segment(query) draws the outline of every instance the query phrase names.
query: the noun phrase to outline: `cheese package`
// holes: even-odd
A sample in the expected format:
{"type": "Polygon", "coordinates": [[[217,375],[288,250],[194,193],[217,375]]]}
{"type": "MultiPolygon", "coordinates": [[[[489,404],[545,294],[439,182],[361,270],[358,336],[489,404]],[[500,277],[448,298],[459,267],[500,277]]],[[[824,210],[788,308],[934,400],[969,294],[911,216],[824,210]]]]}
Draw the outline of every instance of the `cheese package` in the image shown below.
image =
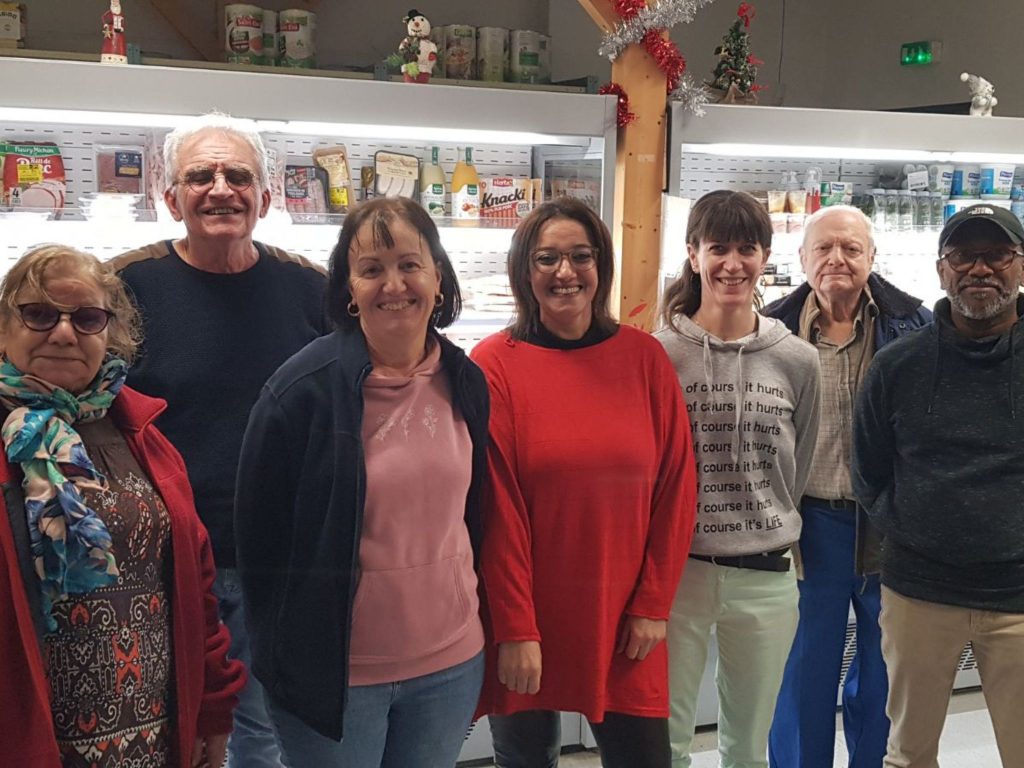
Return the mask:
{"type": "Polygon", "coordinates": [[[329,185],[328,194],[329,208],[332,213],[345,213],[355,201],[352,189],[351,173],[346,149],[342,144],[334,147],[315,150],[313,154],[314,163],[327,172],[329,185]]]}
{"type": "Polygon", "coordinates": [[[66,184],[64,165],[59,148],[52,142],[0,142],[0,155],[3,159],[3,204],[15,208],[52,209],[58,217],[65,204],[66,184]]]}
{"type": "Polygon", "coordinates": [[[481,218],[500,219],[509,219],[513,220],[526,217],[533,208],[533,199],[534,185],[532,180],[501,176],[481,179],[481,199],[480,214],[481,218]]]}
{"type": "Polygon", "coordinates": [[[419,158],[413,155],[404,154],[385,151],[377,151],[374,156],[375,196],[417,198],[419,173],[419,158]]]}

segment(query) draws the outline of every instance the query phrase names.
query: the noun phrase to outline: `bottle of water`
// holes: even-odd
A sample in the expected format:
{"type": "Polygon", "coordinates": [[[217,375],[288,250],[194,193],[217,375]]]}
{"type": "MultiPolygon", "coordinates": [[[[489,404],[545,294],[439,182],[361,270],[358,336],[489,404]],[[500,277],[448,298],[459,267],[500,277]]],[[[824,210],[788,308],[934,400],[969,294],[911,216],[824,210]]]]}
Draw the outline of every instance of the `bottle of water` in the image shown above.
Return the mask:
{"type": "Polygon", "coordinates": [[[1011,196],[1011,205],[1010,210],[1024,225],[1024,185],[1016,184],[1012,187],[1011,196]]]}

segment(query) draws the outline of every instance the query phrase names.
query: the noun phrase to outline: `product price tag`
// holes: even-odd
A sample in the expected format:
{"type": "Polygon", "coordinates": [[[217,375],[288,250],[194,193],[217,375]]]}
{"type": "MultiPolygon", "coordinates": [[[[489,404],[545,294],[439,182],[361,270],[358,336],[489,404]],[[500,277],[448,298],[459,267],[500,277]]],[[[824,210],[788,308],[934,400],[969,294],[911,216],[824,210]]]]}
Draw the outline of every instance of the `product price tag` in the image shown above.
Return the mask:
{"type": "Polygon", "coordinates": [[[119,151],[115,153],[115,177],[137,178],[141,177],[142,171],[142,155],[140,152],[128,151],[119,151]]]}
{"type": "Polygon", "coordinates": [[[929,187],[929,179],[927,170],[923,170],[919,171],[914,171],[907,174],[908,189],[912,191],[923,190],[927,190],[929,187]]]}
{"type": "Polygon", "coordinates": [[[19,163],[17,166],[17,180],[19,185],[28,184],[39,183],[43,181],[43,168],[42,164],[34,163],[19,163]]]}

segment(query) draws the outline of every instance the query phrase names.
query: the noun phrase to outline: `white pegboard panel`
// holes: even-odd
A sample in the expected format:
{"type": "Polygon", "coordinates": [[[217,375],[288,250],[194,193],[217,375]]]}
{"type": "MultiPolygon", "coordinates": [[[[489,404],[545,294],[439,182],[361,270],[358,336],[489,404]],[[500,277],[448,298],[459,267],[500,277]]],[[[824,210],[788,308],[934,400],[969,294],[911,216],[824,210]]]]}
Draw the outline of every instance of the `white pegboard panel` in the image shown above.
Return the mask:
{"type": "MultiPolygon", "coordinates": [[[[144,147],[148,139],[160,141],[167,131],[142,128],[123,128],[87,125],[64,125],[41,123],[0,124],[0,135],[7,140],[17,141],[54,142],[60,148],[65,170],[67,187],[64,217],[70,220],[82,220],[77,209],[79,196],[95,191],[95,149],[97,145],[119,145],[144,147]]],[[[309,165],[313,163],[312,154],[315,149],[344,144],[349,156],[353,188],[358,193],[361,189],[360,171],[363,166],[372,164],[376,151],[390,151],[413,154],[428,163],[430,148],[435,142],[378,142],[364,139],[348,140],[341,138],[334,140],[315,135],[301,136],[266,131],[263,136],[267,147],[283,154],[287,164],[309,165]]],[[[481,177],[510,176],[517,178],[530,178],[532,174],[532,147],[528,145],[480,145],[473,148],[474,163],[481,177]]],[[[449,177],[460,156],[460,146],[456,144],[440,144],[439,161],[449,177]]]]}
{"type": "MultiPolygon", "coordinates": [[[[449,178],[461,155],[459,145],[434,142],[390,142],[361,139],[347,140],[343,139],[333,140],[316,135],[300,136],[267,132],[263,136],[267,146],[284,155],[288,164],[313,165],[312,155],[315,150],[339,145],[345,145],[352,177],[353,189],[361,190],[360,170],[364,167],[372,164],[377,150],[416,155],[424,165],[430,162],[430,149],[435,145],[439,147],[439,163],[449,178]]],[[[510,176],[517,178],[530,178],[532,171],[531,147],[527,145],[474,145],[472,154],[474,165],[481,177],[510,176]]]]}
{"type": "Polygon", "coordinates": [[[149,130],[144,128],[118,128],[84,125],[64,125],[36,123],[0,124],[0,135],[7,141],[53,142],[59,147],[65,171],[67,189],[65,197],[67,209],[63,213],[64,218],[74,221],[83,219],[77,209],[79,196],[95,191],[95,147],[106,145],[144,147],[149,130]]]}
{"type": "Polygon", "coordinates": [[[755,192],[761,192],[771,189],[779,189],[784,174],[795,171],[801,181],[808,168],[817,167],[822,170],[822,181],[848,181],[854,184],[854,193],[859,194],[874,186],[878,176],[880,164],[869,161],[841,160],[833,158],[775,158],[737,157],[690,153],[682,153],[680,182],[681,196],[695,199],[708,192],[724,188],[755,192]]]}

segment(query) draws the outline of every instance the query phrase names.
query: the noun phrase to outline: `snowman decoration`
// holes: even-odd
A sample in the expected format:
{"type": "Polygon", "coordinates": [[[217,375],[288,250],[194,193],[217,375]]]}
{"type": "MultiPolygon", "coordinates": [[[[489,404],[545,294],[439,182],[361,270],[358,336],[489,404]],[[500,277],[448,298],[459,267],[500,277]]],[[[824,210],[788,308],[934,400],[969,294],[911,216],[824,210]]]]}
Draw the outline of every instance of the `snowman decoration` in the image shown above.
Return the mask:
{"type": "Polygon", "coordinates": [[[416,9],[411,9],[403,19],[407,26],[407,35],[400,43],[398,53],[403,62],[401,69],[406,82],[428,83],[437,59],[437,46],[429,38],[431,27],[429,20],[416,9]]]}
{"type": "Polygon", "coordinates": [[[994,86],[983,77],[964,72],[960,76],[960,80],[968,84],[972,98],[970,109],[970,115],[974,116],[991,117],[993,108],[999,103],[994,94],[994,86]]]}

